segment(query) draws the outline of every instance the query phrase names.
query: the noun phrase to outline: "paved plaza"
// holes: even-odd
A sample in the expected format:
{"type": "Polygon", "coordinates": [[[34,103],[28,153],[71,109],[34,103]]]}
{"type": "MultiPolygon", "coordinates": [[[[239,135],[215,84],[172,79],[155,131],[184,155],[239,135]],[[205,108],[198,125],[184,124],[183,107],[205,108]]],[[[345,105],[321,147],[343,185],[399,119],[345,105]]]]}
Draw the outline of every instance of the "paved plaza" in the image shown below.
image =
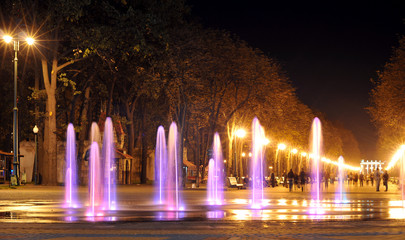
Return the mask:
{"type": "MultiPolygon", "coordinates": [[[[334,202],[336,185],[331,185],[322,193],[322,212],[311,212],[311,195],[307,192],[296,191],[291,193],[284,187],[265,188],[265,195],[268,205],[259,210],[252,210],[249,206],[250,190],[228,189],[225,193],[225,205],[218,207],[209,206],[205,203],[206,193],[204,187],[197,189],[188,188],[182,192],[187,209],[181,212],[169,212],[154,204],[153,199],[155,192],[152,186],[147,185],[129,186],[118,186],[118,196],[120,209],[98,218],[89,218],[85,216],[85,206],[80,210],[72,211],[63,208],[64,188],[28,185],[11,189],[6,186],[0,188],[0,239],[405,239],[405,216],[400,193],[395,185],[391,185],[388,192],[375,192],[375,188],[370,186],[360,187],[346,184],[345,204],[334,202]]],[[[79,191],[81,201],[86,202],[87,188],[81,187],[79,191]]]]}

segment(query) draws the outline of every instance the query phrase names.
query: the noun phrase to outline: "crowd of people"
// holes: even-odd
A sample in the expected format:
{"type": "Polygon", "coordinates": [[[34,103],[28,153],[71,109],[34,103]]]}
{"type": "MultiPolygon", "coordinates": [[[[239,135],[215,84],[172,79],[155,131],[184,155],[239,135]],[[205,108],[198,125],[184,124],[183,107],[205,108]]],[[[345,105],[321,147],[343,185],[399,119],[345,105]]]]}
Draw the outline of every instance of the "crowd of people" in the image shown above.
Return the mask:
{"type": "MultiPolygon", "coordinates": [[[[306,188],[306,184],[313,184],[317,182],[312,179],[316,179],[315,177],[311,178],[310,174],[301,169],[299,173],[294,173],[292,168],[287,173],[285,170],[280,178],[276,178],[274,172],[270,174],[268,178],[263,179],[263,186],[274,187],[281,185],[289,189],[290,192],[295,191],[299,189],[303,192],[306,188]]],[[[389,176],[386,170],[382,173],[378,167],[375,171],[368,174],[358,173],[354,173],[350,172],[345,176],[347,181],[348,185],[353,185],[363,187],[365,181],[367,186],[370,184],[376,187],[376,192],[380,191],[381,179],[386,191],[388,191],[388,184],[389,176]]],[[[329,182],[333,183],[336,178],[329,176],[331,175],[327,172],[323,173],[320,173],[320,177],[321,181],[319,182],[320,186],[324,183],[325,190],[329,186],[329,182]]],[[[243,182],[243,183],[247,188],[250,184],[250,180],[249,176],[245,176],[243,182]]]]}

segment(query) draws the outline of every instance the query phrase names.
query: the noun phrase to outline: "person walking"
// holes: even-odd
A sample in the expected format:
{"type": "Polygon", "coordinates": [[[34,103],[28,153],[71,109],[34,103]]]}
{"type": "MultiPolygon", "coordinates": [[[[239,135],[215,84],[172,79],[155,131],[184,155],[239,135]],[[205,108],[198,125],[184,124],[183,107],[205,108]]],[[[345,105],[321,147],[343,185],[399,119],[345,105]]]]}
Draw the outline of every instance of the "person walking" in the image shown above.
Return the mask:
{"type": "Polygon", "coordinates": [[[306,174],[303,168],[302,167],[300,174],[300,181],[302,192],[303,192],[306,182],[306,174]]]}
{"type": "Polygon", "coordinates": [[[388,182],[389,176],[387,171],[386,169],[382,177],[383,179],[383,183],[386,187],[385,192],[387,192],[388,188],[388,182]]]}
{"type": "Polygon", "coordinates": [[[380,173],[378,166],[375,172],[374,176],[376,183],[376,191],[378,192],[379,190],[381,178],[379,177],[381,176],[380,173]]]}
{"type": "Polygon", "coordinates": [[[293,191],[292,190],[293,183],[294,179],[294,174],[291,168],[290,171],[289,171],[287,176],[288,180],[289,188],[289,192],[293,191]]]}
{"type": "Polygon", "coordinates": [[[326,190],[328,187],[329,179],[330,175],[329,177],[329,172],[326,171],[324,175],[325,187],[326,190]]]}
{"type": "Polygon", "coordinates": [[[370,173],[370,177],[371,185],[372,187],[374,183],[374,173],[372,173],[374,172],[370,173]]]}
{"type": "Polygon", "coordinates": [[[360,179],[360,187],[363,187],[364,176],[362,172],[361,172],[359,177],[360,179]]]}
{"type": "Polygon", "coordinates": [[[276,187],[275,186],[275,177],[274,172],[272,173],[271,174],[270,180],[272,188],[276,187]]]}

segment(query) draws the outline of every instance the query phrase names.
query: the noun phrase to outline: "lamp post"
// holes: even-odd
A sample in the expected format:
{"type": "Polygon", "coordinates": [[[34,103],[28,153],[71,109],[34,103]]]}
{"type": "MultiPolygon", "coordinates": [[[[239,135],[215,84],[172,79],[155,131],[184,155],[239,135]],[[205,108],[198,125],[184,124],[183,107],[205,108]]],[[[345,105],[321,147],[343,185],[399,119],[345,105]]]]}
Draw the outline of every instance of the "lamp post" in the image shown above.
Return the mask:
{"type": "Polygon", "coordinates": [[[34,165],[34,182],[36,186],[38,183],[38,142],[37,140],[38,128],[36,124],[33,129],[34,134],[35,138],[35,148],[34,165]]]}
{"type": "MultiPolygon", "coordinates": [[[[277,154],[275,155],[279,155],[278,152],[281,150],[282,151],[286,149],[286,145],[282,143],[280,143],[279,145],[278,143],[277,149],[277,154]]],[[[281,160],[279,156],[277,160],[276,158],[277,162],[277,175],[280,176],[280,164],[281,160]]]]}
{"type": "Polygon", "coordinates": [[[294,169],[295,172],[297,172],[296,169],[297,165],[296,163],[296,159],[294,159],[294,155],[295,157],[298,151],[295,147],[294,149],[291,150],[291,155],[292,153],[291,158],[291,167],[289,168],[294,169]]]}
{"type": "MultiPolygon", "coordinates": [[[[19,161],[18,154],[19,150],[18,129],[18,119],[17,96],[17,88],[18,70],[17,72],[18,66],[18,58],[19,44],[19,40],[18,38],[14,39],[11,35],[5,35],[4,34],[3,39],[6,43],[10,43],[13,42],[14,48],[14,96],[13,119],[13,155],[14,153],[13,162],[13,171],[14,169],[13,175],[16,176],[17,184],[18,186],[19,184],[19,161]]],[[[28,45],[32,45],[34,43],[34,39],[28,36],[25,40],[28,45]]]]}
{"type": "Polygon", "coordinates": [[[234,153],[235,153],[233,172],[235,177],[237,177],[237,153],[236,149],[237,147],[236,140],[237,136],[239,138],[244,138],[246,135],[246,131],[243,129],[238,129],[237,131],[236,129],[234,141],[235,141],[235,149],[234,153]]]}
{"type": "Polygon", "coordinates": [[[303,165],[303,160],[302,162],[303,157],[306,157],[307,155],[307,153],[306,152],[302,152],[301,155],[299,167],[299,169],[304,168],[303,165]]]}

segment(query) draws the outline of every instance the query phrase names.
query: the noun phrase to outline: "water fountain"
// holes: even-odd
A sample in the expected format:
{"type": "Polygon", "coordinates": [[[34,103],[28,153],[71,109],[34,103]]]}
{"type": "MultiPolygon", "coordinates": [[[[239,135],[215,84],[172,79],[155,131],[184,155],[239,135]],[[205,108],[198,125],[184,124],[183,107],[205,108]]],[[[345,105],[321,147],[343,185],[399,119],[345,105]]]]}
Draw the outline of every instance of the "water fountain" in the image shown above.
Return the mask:
{"type": "Polygon", "coordinates": [[[224,200],[223,191],[224,184],[223,183],[224,176],[224,172],[222,152],[221,144],[219,135],[217,132],[214,137],[213,148],[213,159],[210,159],[209,164],[208,180],[207,189],[207,193],[208,201],[210,205],[222,205],[224,200]]]}
{"type": "Polygon", "coordinates": [[[322,137],[321,124],[320,119],[316,117],[313,121],[312,125],[311,134],[311,148],[313,156],[312,163],[312,170],[311,183],[314,182],[315,184],[314,188],[312,188],[311,193],[313,198],[318,202],[319,202],[320,198],[320,187],[322,180],[320,170],[321,151],[322,137]]]}
{"type": "Polygon", "coordinates": [[[77,171],[76,148],[75,133],[74,129],[73,124],[70,123],[67,128],[66,145],[65,159],[66,163],[65,186],[65,206],[69,208],[76,208],[80,205],[78,203],[77,190],[77,183],[78,185],[77,176],[77,171]]]}
{"type": "Polygon", "coordinates": [[[182,161],[179,156],[178,141],[178,136],[177,125],[173,122],[170,127],[169,131],[168,146],[168,155],[167,170],[166,174],[167,178],[166,184],[166,205],[169,210],[185,210],[183,205],[181,196],[180,191],[182,187],[182,176],[181,172],[182,168],[182,161]]]}
{"type": "Polygon", "coordinates": [[[311,188],[312,204],[309,212],[312,214],[323,214],[324,212],[322,209],[320,200],[321,200],[320,192],[320,188],[322,183],[321,169],[320,168],[322,151],[322,136],[321,123],[318,117],[315,117],[312,124],[311,135],[311,148],[313,157],[312,160],[312,169],[311,184],[313,185],[311,188]]]}
{"type": "Polygon", "coordinates": [[[338,159],[338,190],[336,194],[337,195],[335,199],[338,203],[343,203],[344,199],[344,180],[345,176],[344,171],[344,159],[341,155],[338,159]]]}
{"type": "Polygon", "coordinates": [[[165,189],[166,178],[167,164],[167,152],[165,134],[163,126],[159,126],[157,134],[155,153],[155,189],[157,189],[155,199],[155,203],[161,204],[165,203],[164,193],[165,189]]]}
{"type": "Polygon", "coordinates": [[[90,133],[90,143],[97,142],[99,145],[100,147],[101,143],[101,136],[100,132],[99,127],[96,122],[92,122],[90,133]]]}
{"type": "Polygon", "coordinates": [[[102,172],[99,149],[99,146],[97,142],[93,142],[90,149],[89,170],[89,179],[88,183],[89,193],[89,206],[87,214],[89,216],[99,216],[103,214],[99,211],[103,200],[102,172]]]}
{"type": "Polygon", "coordinates": [[[400,163],[400,175],[399,184],[401,189],[402,199],[402,205],[404,209],[404,216],[405,214],[405,145],[401,145],[400,152],[401,150],[400,163]]]}
{"type": "Polygon", "coordinates": [[[264,130],[257,118],[254,118],[252,125],[252,153],[251,166],[252,188],[252,194],[251,207],[257,209],[262,207],[264,202],[263,188],[264,174],[264,143],[265,137],[264,130]]]}
{"type": "Polygon", "coordinates": [[[107,117],[105,123],[103,139],[102,154],[103,163],[104,167],[104,198],[103,209],[110,210],[116,210],[116,185],[115,181],[116,175],[115,176],[114,155],[114,143],[113,126],[111,118],[107,117]]]}

